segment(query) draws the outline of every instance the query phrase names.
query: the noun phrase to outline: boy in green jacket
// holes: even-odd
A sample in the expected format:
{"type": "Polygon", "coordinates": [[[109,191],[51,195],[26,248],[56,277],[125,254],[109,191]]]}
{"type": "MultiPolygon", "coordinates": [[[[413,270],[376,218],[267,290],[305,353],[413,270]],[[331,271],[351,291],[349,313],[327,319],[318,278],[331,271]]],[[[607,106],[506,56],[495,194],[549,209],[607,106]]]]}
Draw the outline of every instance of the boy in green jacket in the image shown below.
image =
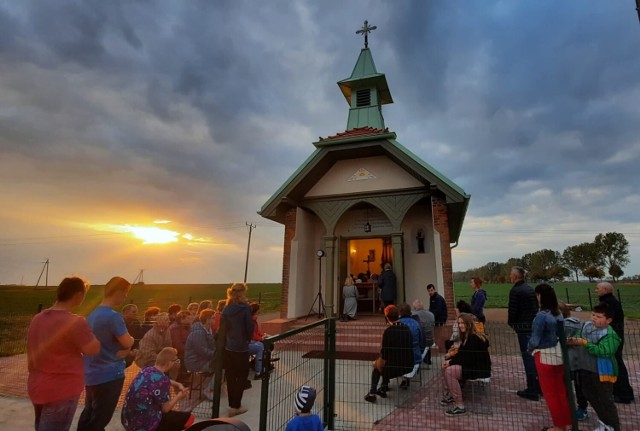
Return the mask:
{"type": "Polygon", "coordinates": [[[620,423],[616,406],[613,399],[613,386],[618,376],[618,366],[615,358],[615,354],[621,341],[620,337],[610,326],[613,316],[613,312],[607,304],[601,303],[593,308],[590,322],[586,322],[577,337],[571,337],[566,340],[569,345],[584,346],[582,353],[577,359],[579,369],[583,370],[580,375],[583,393],[599,417],[600,425],[599,430],[607,431],[611,430],[620,431],[620,423]]]}

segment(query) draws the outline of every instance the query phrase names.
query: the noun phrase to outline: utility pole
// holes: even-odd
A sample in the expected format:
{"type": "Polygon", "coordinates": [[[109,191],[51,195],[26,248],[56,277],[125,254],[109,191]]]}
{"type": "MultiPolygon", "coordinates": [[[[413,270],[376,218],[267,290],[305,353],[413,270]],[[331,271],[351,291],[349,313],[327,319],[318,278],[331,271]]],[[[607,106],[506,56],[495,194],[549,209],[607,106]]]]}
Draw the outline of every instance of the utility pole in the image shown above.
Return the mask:
{"type": "Polygon", "coordinates": [[[247,280],[248,265],[249,261],[249,255],[251,238],[252,230],[257,227],[256,226],[247,222],[245,222],[246,225],[249,229],[248,241],[246,257],[244,279],[245,284],[247,280]]]}
{"type": "Polygon", "coordinates": [[[48,281],[49,263],[49,258],[47,258],[45,262],[40,262],[44,264],[38,279],[35,287],[37,288],[39,285],[39,283],[43,274],[46,269],[45,282],[45,287],[49,286],[48,285],[48,281]]]}

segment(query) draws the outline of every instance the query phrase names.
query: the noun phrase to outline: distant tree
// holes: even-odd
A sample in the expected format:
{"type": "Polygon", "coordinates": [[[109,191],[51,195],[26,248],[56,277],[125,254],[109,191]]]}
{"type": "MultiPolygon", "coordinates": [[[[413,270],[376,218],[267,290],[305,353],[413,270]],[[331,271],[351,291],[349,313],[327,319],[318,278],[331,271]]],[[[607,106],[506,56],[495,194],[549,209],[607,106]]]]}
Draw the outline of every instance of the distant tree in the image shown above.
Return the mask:
{"type": "Polygon", "coordinates": [[[584,276],[588,276],[582,271],[592,266],[597,267],[601,266],[602,264],[598,251],[594,243],[585,242],[577,245],[567,247],[562,254],[563,265],[568,269],[575,274],[576,282],[579,282],[579,272],[583,272],[584,276]]]}
{"type": "Polygon", "coordinates": [[[617,265],[620,269],[629,263],[629,244],[628,242],[622,233],[612,232],[604,234],[600,233],[595,238],[594,243],[596,248],[603,263],[610,271],[613,266],[617,265]]]}
{"type": "Polygon", "coordinates": [[[561,256],[559,252],[549,249],[543,249],[526,255],[529,261],[530,271],[530,279],[548,281],[567,272],[563,270],[561,262],[561,256]]]}
{"type": "Polygon", "coordinates": [[[589,280],[591,282],[595,279],[601,279],[603,278],[605,274],[603,270],[602,269],[595,266],[591,266],[587,268],[582,270],[583,275],[585,275],[589,280]]]}
{"type": "Polygon", "coordinates": [[[624,272],[620,266],[616,264],[613,264],[609,269],[609,275],[612,276],[614,282],[624,275],[624,272]]]}
{"type": "Polygon", "coordinates": [[[484,279],[492,283],[496,282],[500,274],[502,268],[502,264],[498,262],[488,262],[484,267],[484,279]]]}

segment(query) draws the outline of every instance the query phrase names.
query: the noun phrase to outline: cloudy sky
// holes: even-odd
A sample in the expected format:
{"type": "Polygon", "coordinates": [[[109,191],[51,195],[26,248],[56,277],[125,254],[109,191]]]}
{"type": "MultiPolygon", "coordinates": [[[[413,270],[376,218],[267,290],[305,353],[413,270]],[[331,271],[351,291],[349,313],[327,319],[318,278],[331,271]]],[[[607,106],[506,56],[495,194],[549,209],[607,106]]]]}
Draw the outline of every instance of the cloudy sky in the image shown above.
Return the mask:
{"type": "Polygon", "coordinates": [[[369,40],[378,71],[385,72],[395,103],[384,107],[386,125],[398,134],[398,141],[460,185],[472,197],[459,247],[454,250],[454,270],[461,270],[547,248],[563,251],[566,246],[592,240],[598,232],[624,232],[631,245],[631,262],[625,274],[640,274],[640,26],[633,1],[392,1],[116,1],[90,0],[26,1],[0,0],[0,283],[35,283],[46,258],[50,259],[49,285],[69,274],[82,274],[98,285],[115,273],[133,279],[143,267],[146,282],[227,282],[243,278],[249,223],[256,224],[251,241],[249,282],[278,282],[281,278],[282,227],[256,215],[261,206],[313,151],[313,140],[345,130],[348,108],[335,82],[349,76],[364,42],[355,33],[365,19],[378,27],[369,40]],[[170,244],[144,244],[162,239],[155,230],[139,231],[140,227],[170,230],[170,244]]]}

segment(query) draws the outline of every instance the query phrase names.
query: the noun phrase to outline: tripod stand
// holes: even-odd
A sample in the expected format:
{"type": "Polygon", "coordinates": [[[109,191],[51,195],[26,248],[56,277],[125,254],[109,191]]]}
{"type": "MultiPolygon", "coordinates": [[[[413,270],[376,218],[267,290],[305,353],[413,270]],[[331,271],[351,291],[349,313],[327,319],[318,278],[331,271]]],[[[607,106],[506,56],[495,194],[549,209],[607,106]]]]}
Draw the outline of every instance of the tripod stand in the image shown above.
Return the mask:
{"type": "Polygon", "coordinates": [[[314,314],[314,307],[317,301],[318,305],[318,312],[317,314],[319,319],[326,315],[326,311],[325,306],[322,295],[322,288],[321,284],[322,274],[322,270],[321,272],[322,267],[321,260],[324,255],[323,252],[322,256],[318,255],[319,268],[318,291],[315,299],[311,306],[307,316],[305,319],[306,321],[310,315],[314,314]]]}

